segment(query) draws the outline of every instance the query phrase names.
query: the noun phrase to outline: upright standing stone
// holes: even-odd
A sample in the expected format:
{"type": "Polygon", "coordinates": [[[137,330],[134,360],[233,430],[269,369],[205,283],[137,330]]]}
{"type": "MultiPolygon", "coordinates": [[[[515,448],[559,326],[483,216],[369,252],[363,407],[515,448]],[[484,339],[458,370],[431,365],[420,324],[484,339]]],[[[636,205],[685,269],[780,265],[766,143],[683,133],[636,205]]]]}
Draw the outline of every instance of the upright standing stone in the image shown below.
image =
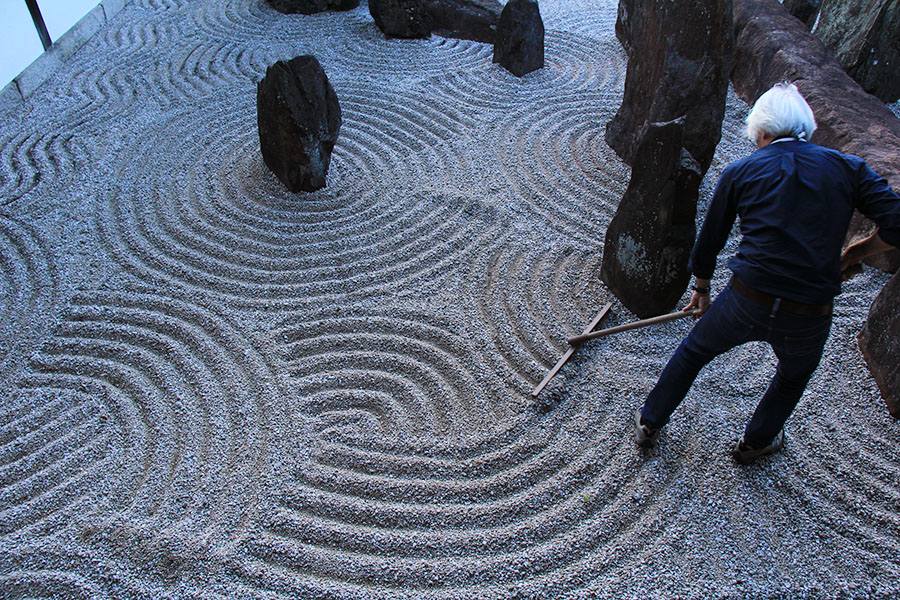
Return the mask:
{"type": "Polygon", "coordinates": [[[895,418],[900,419],[900,274],[893,276],[876,298],[870,309],[867,321],[858,339],[861,350],[869,368],[885,400],[890,413],[895,418]]]}
{"type": "Polygon", "coordinates": [[[369,10],[377,26],[387,37],[398,38],[429,38],[432,28],[432,18],[425,8],[423,0],[369,0],[369,10]]]}
{"type": "Polygon", "coordinates": [[[258,83],[258,126],[261,150],[265,163],[292,192],[313,191],[324,187],[332,151],[342,122],[338,99],[319,62],[314,56],[307,55],[294,58],[287,62],[279,61],[267,69],[266,76],[258,83]]]}
{"type": "Polygon", "coordinates": [[[900,98],[900,0],[823,0],[818,19],[814,32],[832,52],[850,76],[868,92],[878,97],[885,102],[892,102],[900,98]]]}
{"type": "Polygon", "coordinates": [[[270,5],[280,12],[287,14],[313,14],[331,10],[338,11],[343,11],[350,10],[359,6],[359,0],[267,0],[270,5]]]}
{"type": "Polygon", "coordinates": [[[619,0],[616,33],[628,56],[628,62],[623,101],[617,113],[607,126],[606,141],[626,163],[631,164],[637,146],[650,122],[665,122],[685,114],[684,146],[699,163],[704,174],[708,168],[721,134],[721,125],[724,114],[733,43],[732,0],[677,0],[619,0]]]}
{"type": "Polygon", "coordinates": [[[498,63],[515,75],[520,77],[532,71],[542,68],[544,64],[544,41],[545,31],[537,0],[510,0],[502,10],[497,27],[494,45],[493,62],[498,63]]]}
{"type": "Polygon", "coordinates": [[[698,188],[702,177],[699,166],[683,148],[684,118],[665,123],[652,123],[648,125],[634,155],[632,178],[606,233],[601,271],[601,278],[626,307],[642,318],[669,312],[681,297],[690,277],[688,263],[696,232],[695,222],[698,188]]]}

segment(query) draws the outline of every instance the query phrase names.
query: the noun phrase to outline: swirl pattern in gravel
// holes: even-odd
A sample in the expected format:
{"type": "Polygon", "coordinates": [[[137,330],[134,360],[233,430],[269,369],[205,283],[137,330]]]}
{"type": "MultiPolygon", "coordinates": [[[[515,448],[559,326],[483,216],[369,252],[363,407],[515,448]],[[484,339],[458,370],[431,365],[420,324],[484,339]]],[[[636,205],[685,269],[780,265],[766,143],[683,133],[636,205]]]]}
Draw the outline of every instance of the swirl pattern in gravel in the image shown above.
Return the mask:
{"type": "MultiPolygon", "coordinates": [[[[752,343],[716,360],[700,377],[655,450],[640,453],[632,442],[628,419],[691,324],[681,321],[591,342],[578,351],[537,402],[529,393],[603,304],[615,302],[604,326],[632,319],[599,280],[604,233],[631,175],[602,139],[622,95],[627,60],[615,37],[616,1],[548,0],[540,4],[547,29],[545,68],[518,79],[493,63],[490,45],[435,36],[427,40],[387,40],[372,22],[367,7],[308,16],[280,14],[264,0],[132,0],[0,128],[0,598],[507,599],[516,598],[814,598],[891,597],[900,594],[899,427],[888,415],[854,340],[886,275],[870,271],[844,285],[825,358],[789,425],[786,451],[747,468],[736,468],[726,454],[775,368],[770,349],[752,343]],[[256,127],[256,83],[274,61],[306,53],[317,55],[341,101],[343,123],[324,190],[293,195],[264,167],[256,127]]],[[[747,108],[730,93],[721,142],[701,191],[701,219],[723,166],[753,150],[740,131],[747,108]]],[[[712,285],[720,290],[727,282],[726,256],[737,248],[731,236],[712,285]]]]}

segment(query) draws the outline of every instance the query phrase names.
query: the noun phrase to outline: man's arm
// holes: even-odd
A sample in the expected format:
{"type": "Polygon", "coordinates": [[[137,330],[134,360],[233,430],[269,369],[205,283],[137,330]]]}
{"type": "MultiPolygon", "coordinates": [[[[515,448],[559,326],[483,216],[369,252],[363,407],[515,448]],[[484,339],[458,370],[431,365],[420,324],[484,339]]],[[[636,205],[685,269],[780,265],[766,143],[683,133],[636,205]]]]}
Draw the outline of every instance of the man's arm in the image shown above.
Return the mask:
{"type": "Polygon", "coordinates": [[[716,265],[716,258],[727,240],[737,215],[737,207],[732,185],[731,170],[726,168],[718,182],[705,219],[692,250],[689,267],[695,277],[694,292],[690,301],[684,310],[695,309],[695,319],[703,315],[710,306],[710,281],[716,265]]]}
{"type": "Polygon", "coordinates": [[[853,244],[845,250],[841,257],[842,279],[847,280],[862,271],[860,261],[871,256],[900,246],[900,195],[893,191],[886,179],[878,175],[863,161],[857,171],[857,193],[856,208],[863,214],[875,222],[877,227],[874,233],[860,242],[853,244]]]}
{"type": "Polygon", "coordinates": [[[871,235],[847,247],[841,255],[841,263],[842,279],[846,281],[862,271],[861,262],[868,257],[891,249],[894,247],[883,240],[878,234],[878,228],[871,235]]]}
{"type": "MultiPolygon", "coordinates": [[[[706,281],[706,288],[714,272],[718,253],[722,250],[732,229],[737,213],[737,202],[735,197],[731,170],[726,168],[719,180],[708,208],[707,213],[694,244],[691,254],[689,268],[699,281],[706,281]]],[[[704,287],[698,283],[697,287],[704,287]]]]}

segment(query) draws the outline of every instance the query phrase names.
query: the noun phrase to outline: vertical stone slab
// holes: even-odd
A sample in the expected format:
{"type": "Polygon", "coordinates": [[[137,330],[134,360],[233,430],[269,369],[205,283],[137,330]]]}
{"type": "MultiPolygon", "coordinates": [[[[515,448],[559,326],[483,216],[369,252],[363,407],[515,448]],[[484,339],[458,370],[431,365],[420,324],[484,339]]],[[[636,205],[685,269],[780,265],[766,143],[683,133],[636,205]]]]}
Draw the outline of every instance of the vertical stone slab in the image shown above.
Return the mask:
{"type": "Polygon", "coordinates": [[[858,339],[862,353],[888,407],[890,413],[895,419],[900,419],[900,275],[895,275],[883,288],[871,306],[867,321],[858,339]]]}
{"type": "Polygon", "coordinates": [[[279,61],[267,69],[266,75],[258,84],[257,104],[260,147],[265,163],[282,182],[293,192],[317,190],[325,186],[331,155],[342,121],[338,99],[321,65],[314,56],[308,55],[295,58],[287,62],[279,61]]]}
{"type": "Polygon", "coordinates": [[[510,0],[501,12],[497,28],[494,45],[493,62],[498,63],[515,75],[520,77],[532,71],[542,68],[544,64],[544,41],[545,31],[538,4],[535,0],[510,0]]]}
{"type": "Polygon", "coordinates": [[[683,149],[684,118],[669,122],[649,124],[635,152],[631,181],[606,232],[600,277],[627,308],[643,319],[672,310],[682,295],[689,280],[688,262],[696,233],[695,219],[698,188],[702,177],[699,164],[683,149]]]}
{"type": "Polygon", "coordinates": [[[622,105],[607,127],[606,141],[626,163],[631,165],[637,146],[650,122],[666,122],[685,114],[684,146],[699,163],[704,174],[707,170],[721,135],[721,124],[724,114],[733,45],[732,0],[680,0],[676,2],[664,0],[619,0],[616,34],[629,57],[622,105]]]}

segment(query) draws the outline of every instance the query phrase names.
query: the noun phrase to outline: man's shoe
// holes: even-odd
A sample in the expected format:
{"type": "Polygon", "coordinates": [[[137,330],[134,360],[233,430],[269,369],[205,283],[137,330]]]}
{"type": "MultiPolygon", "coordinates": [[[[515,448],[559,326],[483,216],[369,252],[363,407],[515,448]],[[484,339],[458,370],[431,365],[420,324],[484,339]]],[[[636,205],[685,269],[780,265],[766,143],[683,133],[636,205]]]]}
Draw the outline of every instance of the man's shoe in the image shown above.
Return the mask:
{"type": "Polygon", "coordinates": [[[661,428],[654,428],[647,425],[644,421],[641,414],[640,406],[636,411],[634,417],[634,423],[635,441],[637,445],[646,448],[651,448],[655,445],[661,428]]]}
{"type": "Polygon", "coordinates": [[[784,447],[784,434],[782,429],[769,444],[761,448],[755,448],[747,443],[746,444],[743,435],[732,452],[732,455],[736,462],[743,465],[750,464],[758,458],[763,456],[772,454],[780,450],[784,447]]]}

